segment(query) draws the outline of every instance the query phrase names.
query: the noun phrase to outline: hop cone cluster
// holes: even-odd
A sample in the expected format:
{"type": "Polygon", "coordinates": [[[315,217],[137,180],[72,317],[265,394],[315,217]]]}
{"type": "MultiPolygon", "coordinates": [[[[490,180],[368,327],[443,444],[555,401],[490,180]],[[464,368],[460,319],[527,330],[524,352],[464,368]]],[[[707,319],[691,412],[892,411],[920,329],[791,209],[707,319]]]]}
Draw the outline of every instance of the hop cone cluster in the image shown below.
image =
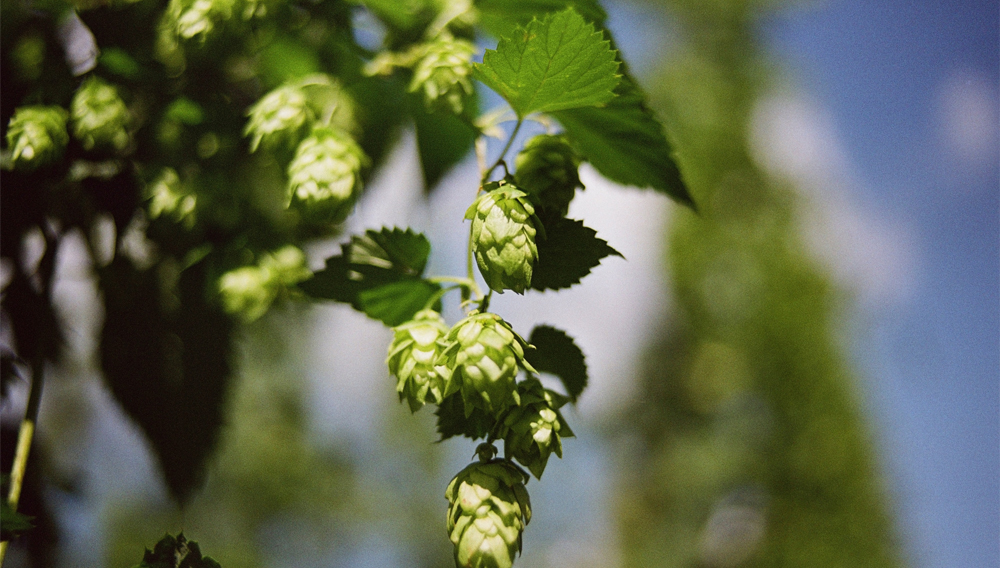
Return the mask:
{"type": "Polygon", "coordinates": [[[563,135],[537,135],[529,140],[515,159],[515,182],[518,187],[528,193],[542,208],[557,212],[562,216],[566,215],[569,204],[574,197],[576,188],[582,188],[578,173],[580,159],[563,135]]]}
{"type": "Polygon", "coordinates": [[[497,315],[489,312],[480,313],[474,312],[455,325],[444,339],[445,347],[439,362],[452,371],[444,396],[460,391],[468,413],[474,406],[497,415],[510,405],[519,403],[515,380],[520,368],[535,371],[524,358],[525,341],[513,331],[509,324],[497,315]]]}
{"type": "Polygon", "coordinates": [[[465,218],[472,220],[472,238],[474,254],[482,275],[490,288],[501,293],[507,288],[521,294],[530,286],[533,270],[538,254],[535,242],[536,229],[531,218],[535,210],[527,200],[524,192],[509,184],[487,184],[488,191],[477,199],[467,210],[465,218]]]}
{"type": "Polygon", "coordinates": [[[311,276],[311,271],[307,268],[305,256],[301,250],[294,246],[289,245],[273,253],[264,254],[257,265],[238,268],[223,274],[219,281],[219,289],[224,309],[230,313],[239,315],[246,322],[254,321],[266,313],[270,306],[280,293],[311,276]]]}
{"type": "Polygon", "coordinates": [[[361,170],[368,164],[368,158],[350,135],[342,130],[326,127],[316,127],[309,136],[298,145],[295,155],[288,167],[289,178],[287,204],[301,209],[310,217],[335,223],[343,221],[349,213],[360,191],[361,185],[361,170]]]}
{"type": "Polygon", "coordinates": [[[461,471],[450,483],[445,494],[450,504],[448,513],[447,526],[450,538],[455,546],[455,558],[457,566],[472,568],[510,568],[516,555],[520,553],[522,532],[531,517],[530,500],[524,485],[529,476],[511,463],[501,460],[472,463],[461,471]]]}
{"type": "Polygon", "coordinates": [[[476,51],[472,42],[447,36],[424,45],[422,57],[416,63],[409,90],[413,92],[422,90],[426,107],[430,110],[447,110],[457,115],[462,113],[464,106],[464,99],[475,91],[471,80],[472,68],[472,57],[476,51]]]}
{"type": "Polygon", "coordinates": [[[54,162],[61,156],[69,139],[66,127],[68,115],[66,110],[57,106],[29,106],[19,108],[15,111],[8,124],[6,139],[11,152],[13,167],[31,169],[54,162]]]}
{"type": "Polygon", "coordinates": [[[254,152],[262,145],[267,148],[292,147],[298,142],[308,122],[312,121],[314,116],[305,93],[296,85],[285,85],[272,90],[251,107],[248,113],[249,119],[243,134],[250,137],[250,151],[254,152]]]}
{"type": "Polygon", "coordinates": [[[213,31],[217,23],[232,18],[236,0],[170,0],[165,15],[176,36],[185,40],[196,38],[203,40],[213,31]]]}
{"type": "Polygon", "coordinates": [[[189,229],[195,224],[195,211],[197,204],[197,198],[195,194],[184,190],[177,172],[172,168],[165,168],[163,172],[150,184],[149,189],[150,200],[148,205],[149,217],[153,219],[163,216],[169,217],[185,224],[189,229]]]}
{"type": "Polygon", "coordinates": [[[83,147],[88,150],[98,147],[108,147],[120,150],[124,149],[129,140],[127,129],[130,118],[128,110],[115,87],[96,77],[91,77],[82,84],[75,94],[71,102],[70,109],[73,136],[80,141],[83,147]]]}
{"type": "Polygon", "coordinates": [[[561,438],[574,436],[572,432],[558,410],[569,400],[565,397],[542,387],[541,383],[535,378],[529,378],[518,385],[521,404],[512,408],[504,420],[504,452],[507,457],[515,459],[530,470],[540,480],[552,452],[562,458],[561,438]]]}
{"type": "Polygon", "coordinates": [[[406,398],[412,411],[416,413],[426,402],[437,403],[443,400],[443,390],[450,373],[447,368],[436,363],[443,349],[439,342],[449,331],[441,315],[433,310],[424,310],[417,313],[412,320],[393,328],[394,338],[389,348],[387,364],[391,373],[398,378],[397,391],[401,401],[406,398]]]}

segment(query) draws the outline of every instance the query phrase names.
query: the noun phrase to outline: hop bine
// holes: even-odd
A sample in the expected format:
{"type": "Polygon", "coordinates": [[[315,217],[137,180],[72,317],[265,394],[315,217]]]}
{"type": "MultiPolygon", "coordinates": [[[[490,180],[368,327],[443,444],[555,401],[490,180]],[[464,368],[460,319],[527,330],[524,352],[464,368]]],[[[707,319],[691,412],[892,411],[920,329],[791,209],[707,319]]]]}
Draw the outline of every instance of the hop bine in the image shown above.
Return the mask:
{"type": "Polygon", "coordinates": [[[515,184],[530,195],[534,203],[538,204],[540,208],[556,212],[561,216],[565,216],[576,189],[583,188],[578,172],[580,158],[562,135],[537,135],[530,139],[515,159],[515,184]]]}
{"type": "Polygon", "coordinates": [[[68,112],[63,108],[56,106],[29,106],[18,108],[9,121],[6,139],[11,152],[12,163],[15,168],[32,169],[55,162],[62,154],[69,140],[66,127],[68,112]]]}
{"type": "Polygon", "coordinates": [[[389,349],[387,363],[390,373],[397,377],[397,391],[401,401],[407,399],[411,410],[415,412],[428,402],[439,403],[443,400],[443,391],[450,373],[448,368],[437,363],[443,349],[440,341],[449,331],[441,315],[433,310],[424,310],[417,313],[412,320],[393,328],[394,337],[389,349]]]}
{"type": "Polygon", "coordinates": [[[485,280],[492,290],[502,293],[506,288],[521,294],[530,286],[534,265],[539,255],[535,243],[536,229],[533,219],[534,208],[526,199],[526,194],[515,186],[500,181],[484,185],[485,192],[467,210],[465,218],[472,220],[471,238],[475,258],[485,280]]]}

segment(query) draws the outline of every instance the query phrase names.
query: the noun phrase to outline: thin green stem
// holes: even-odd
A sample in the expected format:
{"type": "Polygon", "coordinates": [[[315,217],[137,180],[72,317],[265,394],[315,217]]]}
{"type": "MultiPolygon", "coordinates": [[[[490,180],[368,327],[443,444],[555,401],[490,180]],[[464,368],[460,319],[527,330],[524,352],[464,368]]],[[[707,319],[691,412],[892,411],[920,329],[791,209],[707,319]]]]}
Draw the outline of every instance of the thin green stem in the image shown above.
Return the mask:
{"type": "Polygon", "coordinates": [[[523,119],[519,118],[518,119],[515,126],[503,149],[497,159],[485,172],[481,181],[484,185],[486,183],[489,177],[496,168],[503,164],[505,165],[504,158],[511,147],[523,123],[523,119]]]}

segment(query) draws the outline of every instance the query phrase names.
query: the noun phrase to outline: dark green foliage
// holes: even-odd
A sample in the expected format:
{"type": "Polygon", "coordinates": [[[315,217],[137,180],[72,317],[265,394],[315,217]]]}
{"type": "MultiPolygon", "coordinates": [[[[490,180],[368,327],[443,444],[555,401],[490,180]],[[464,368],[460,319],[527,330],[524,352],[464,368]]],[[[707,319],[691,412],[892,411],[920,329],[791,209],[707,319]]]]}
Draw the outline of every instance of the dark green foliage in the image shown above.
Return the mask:
{"type": "Polygon", "coordinates": [[[0,500],[0,540],[9,541],[34,528],[33,517],[28,516],[14,510],[9,504],[5,497],[0,500]]]}
{"type": "Polygon", "coordinates": [[[542,18],[546,13],[554,12],[571,7],[586,20],[600,26],[606,21],[607,15],[597,0],[476,0],[475,5],[480,15],[480,25],[488,32],[497,38],[511,35],[518,25],[522,26],[526,25],[534,18],[542,18]]]}
{"type": "Polygon", "coordinates": [[[586,386],[588,379],[585,358],[582,352],[571,337],[563,331],[547,325],[541,325],[534,328],[528,341],[534,348],[526,351],[526,358],[531,365],[540,372],[551,373],[561,380],[571,401],[575,402],[586,386]]]}
{"type": "MultiPolygon", "coordinates": [[[[441,112],[429,113],[424,108],[424,104],[419,96],[412,95],[407,98],[416,130],[417,142],[425,191],[429,192],[433,190],[441,179],[450,169],[471,151],[477,134],[468,122],[449,113],[441,112]]],[[[475,103],[470,101],[466,106],[473,106],[465,112],[475,114],[475,103]]]]}
{"type": "Polygon", "coordinates": [[[440,436],[439,442],[455,436],[463,436],[474,440],[486,438],[495,426],[496,420],[491,414],[477,407],[472,407],[467,411],[462,395],[456,393],[446,398],[439,406],[435,413],[437,417],[437,430],[440,436]]]}
{"type": "Polygon", "coordinates": [[[177,537],[167,534],[154,546],[153,550],[146,549],[142,562],[135,568],[221,568],[219,563],[207,556],[203,556],[196,541],[188,541],[181,532],[177,537]]]}
{"type": "Polygon", "coordinates": [[[612,255],[624,258],[621,254],[597,236],[595,231],[587,227],[580,221],[559,217],[547,217],[542,220],[545,237],[537,239],[538,258],[532,278],[531,288],[540,291],[562,289],[576,284],[606,257],[612,255]]]}

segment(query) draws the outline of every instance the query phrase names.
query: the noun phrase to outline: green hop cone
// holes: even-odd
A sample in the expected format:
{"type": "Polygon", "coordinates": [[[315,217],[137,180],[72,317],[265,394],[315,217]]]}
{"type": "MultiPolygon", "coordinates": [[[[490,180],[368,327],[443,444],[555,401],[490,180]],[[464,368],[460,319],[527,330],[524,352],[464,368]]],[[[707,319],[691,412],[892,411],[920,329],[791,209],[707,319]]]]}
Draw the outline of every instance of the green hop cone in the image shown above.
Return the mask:
{"type": "Polygon", "coordinates": [[[470,464],[451,480],[445,494],[449,502],[447,529],[455,548],[456,565],[465,568],[511,568],[516,555],[520,553],[524,527],[530,522],[531,514],[530,500],[524,484],[528,479],[527,474],[508,461],[495,459],[489,461],[470,464]]]}
{"type": "Polygon", "coordinates": [[[307,268],[305,254],[296,247],[289,245],[277,251],[263,255],[257,265],[238,268],[225,273],[219,280],[219,290],[224,310],[239,316],[246,322],[251,322],[263,316],[277,297],[283,293],[287,293],[290,287],[310,277],[313,273],[307,268]]]}
{"type": "Polygon", "coordinates": [[[298,142],[305,128],[314,118],[314,114],[309,105],[306,95],[297,85],[285,85],[275,89],[265,95],[251,107],[248,113],[249,119],[243,134],[250,137],[250,151],[254,152],[262,145],[267,148],[294,147],[298,142]]]}
{"type": "Polygon", "coordinates": [[[387,362],[390,373],[398,378],[397,391],[401,401],[406,399],[412,412],[417,412],[426,402],[437,403],[442,401],[445,384],[450,373],[447,368],[437,363],[443,349],[439,342],[449,331],[441,315],[433,310],[422,310],[416,314],[412,320],[393,328],[394,338],[389,348],[387,362]]]}
{"type": "Polygon", "coordinates": [[[17,108],[9,122],[6,139],[11,152],[11,160],[15,168],[32,169],[55,162],[62,154],[69,139],[66,127],[68,112],[63,108],[56,106],[29,106],[17,108]]]}
{"type": "Polygon", "coordinates": [[[472,57],[476,51],[474,46],[470,41],[444,36],[422,46],[422,55],[415,64],[413,76],[409,88],[411,92],[423,91],[426,108],[431,111],[444,110],[460,115],[464,108],[464,100],[475,91],[471,80],[472,70],[472,57]]]}
{"type": "Polygon", "coordinates": [[[472,241],[475,258],[482,274],[489,287],[495,291],[502,293],[506,288],[521,294],[530,286],[534,265],[539,255],[535,242],[536,229],[532,217],[534,209],[526,198],[526,194],[513,185],[496,182],[484,185],[487,192],[480,196],[467,210],[465,218],[472,220],[472,241]]]}
{"type": "Polygon", "coordinates": [[[580,159],[563,135],[537,135],[530,139],[515,159],[515,182],[518,187],[528,193],[541,208],[557,212],[561,216],[565,216],[576,189],[583,187],[578,174],[580,159]]]}
{"type": "Polygon", "coordinates": [[[536,378],[529,378],[518,385],[521,404],[512,408],[503,421],[504,452],[507,457],[515,459],[530,470],[539,480],[553,451],[557,456],[562,457],[561,438],[574,436],[572,432],[558,410],[568,401],[566,397],[544,388],[536,378]]]}
{"type": "Polygon", "coordinates": [[[87,151],[98,147],[105,147],[120,150],[124,149],[130,140],[127,129],[130,119],[128,110],[115,87],[93,75],[83,83],[76,92],[71,102],[70,113],[72,124],[72,134],[87,151]]]}
{"type": "Polygon", "coordinates": [[[195,214],[197,203],[197,196],[192,192],[186,191],[182,184],[176,171],[172,168],[165,168],[162,172],[149,186],[149,199],[148,210],[150,218],[168,217],[183,224],[189,229],[193,227],[196,219],[195,214]]]}
{"type": "Polygon", "coordinates": [[[236,0],[171,0],[165,14],[177,37],[187,40],[198,38],[203,42],[215,29],[216,24],[230,19],[236,6],[236,0]]]}
{"type": "Polygon", "coordinates": [[[452,371],[443,395],[448,396],[454,392],[461,392],[467,415],[476,407],[497,415],[512,404],[519,404],[519,396],[516,389],[516,377],[521,367],[533,372],[533,368],[524,358],[525,341],[513,331],[509,324],[496,314],[474,312],[455,325],[444,339],[445,348],[438,362],[452,371]]]}
{"type": "Polygon", "coordinates": [[[326,127],[316,127],[309,136],[298,145],[295,155],[288,167],[289,178],[287,204],[299,208],[309,218],[335,223],[342,222],[348,215],[361,190],[361,171],[368,163],[368,158],[350,135],[342,130],[326,127]]]}

